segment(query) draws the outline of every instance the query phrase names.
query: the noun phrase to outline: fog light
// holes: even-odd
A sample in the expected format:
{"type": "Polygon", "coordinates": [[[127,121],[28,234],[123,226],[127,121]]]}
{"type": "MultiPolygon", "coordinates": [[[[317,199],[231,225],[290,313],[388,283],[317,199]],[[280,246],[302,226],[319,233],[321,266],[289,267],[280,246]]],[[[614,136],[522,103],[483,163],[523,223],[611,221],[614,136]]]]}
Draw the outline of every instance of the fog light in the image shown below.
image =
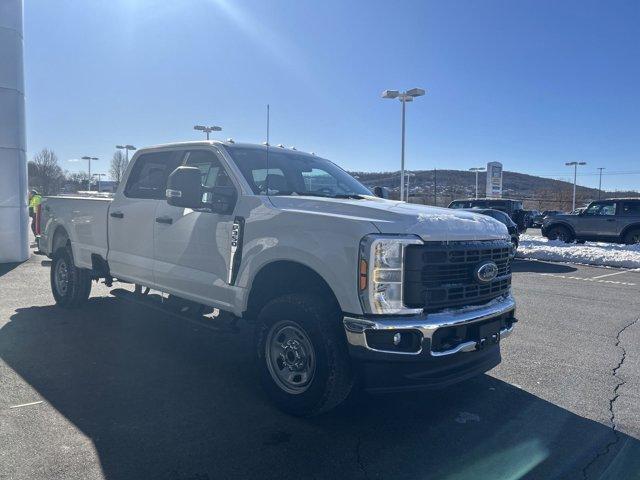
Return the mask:
{"type": "Polygon", "coordinates": [[[400,333],[395,333],[395,335],[393,337],[393,343],[395,346],[399,345],[402,339],[402,337],[400,333]]]}

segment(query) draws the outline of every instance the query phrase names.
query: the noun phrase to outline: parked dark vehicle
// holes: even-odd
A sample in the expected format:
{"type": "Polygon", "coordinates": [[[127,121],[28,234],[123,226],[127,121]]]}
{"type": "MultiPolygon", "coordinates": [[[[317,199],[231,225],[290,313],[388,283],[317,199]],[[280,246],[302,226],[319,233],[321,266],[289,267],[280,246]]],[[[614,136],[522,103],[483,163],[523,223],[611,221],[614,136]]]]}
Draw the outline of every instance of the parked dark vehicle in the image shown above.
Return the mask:
{"type": "Polygon", "coordinates": [[[537,210],[526,210],[526,220],[527,228],[531,228],[534,227],[534,218],[539,215],[542,213],[537,210]]]}
{"type": "Polygon", "coordinates": [[[507,214],[515,223],[518,227],[519,233],[524,233],[527,228],[527,211],[523,209],[523,205],[522,201],[509,199],[486,198],[480,199],[460,199],[452,201],[449,205],[449,208],[460,209],[467,209],[474,208],[498,210],[507,214]]]}
{"type": "Polygon", "coordinates": [[[539,213],[533,217],[532,223],[532,227],[540,228],[542,225],[545,217],[552,215],[557,215],[564,214],[564,212],[555,210],[546,210],[540,213],[539,213]]]}
{"type": "Polygon", "coordinates": [[[507,214],[501,211],[493,209],[488,209],[473,208],[469,209],[464,209],[466,210],[475,213],[486,215],[491,217],[499,221],[505,225],[511,237],[511,241],[514,247],[514,251],[518,247],[519,243],[519,236],[520,236],[517,225],[513,221],[507,214]]]}
{"type": "Polygon", "coordinates": [[[544,221],[542,228],[542,235],[552,240],[561,240],[569,243],[575,241],[581,242],[588,241],[604,241],[629,244],[640,244],[640,198],[633,199],[619,198],[592,202],[584,211],[578,214],[565,214],[548,216],[544,221]]]}

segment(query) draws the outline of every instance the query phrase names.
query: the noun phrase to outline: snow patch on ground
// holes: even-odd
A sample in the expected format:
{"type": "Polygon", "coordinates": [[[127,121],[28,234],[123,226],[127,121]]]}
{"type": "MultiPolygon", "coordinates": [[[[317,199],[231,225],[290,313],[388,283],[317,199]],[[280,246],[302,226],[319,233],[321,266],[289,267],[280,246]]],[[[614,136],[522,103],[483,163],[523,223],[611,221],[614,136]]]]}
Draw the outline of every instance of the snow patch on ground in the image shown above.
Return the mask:
{"type": "Polygon", "coordinates": [[[640,245],[623,245],[599,242],[587,242],[583,244],[567,244],[558,240],[552,241],[542,237],[524,234],[520,236],[520,241],[516,257],[542,260],[615,267],[640,268],[640,245]]]}

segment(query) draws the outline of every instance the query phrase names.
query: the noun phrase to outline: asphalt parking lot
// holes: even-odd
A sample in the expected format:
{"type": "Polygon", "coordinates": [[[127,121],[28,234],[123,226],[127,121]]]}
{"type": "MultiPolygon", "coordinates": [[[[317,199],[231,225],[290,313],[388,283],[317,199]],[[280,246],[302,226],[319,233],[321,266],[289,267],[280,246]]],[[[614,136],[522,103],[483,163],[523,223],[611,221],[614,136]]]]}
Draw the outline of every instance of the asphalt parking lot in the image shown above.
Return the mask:
{"type": "Polygon", "coordinates": [[[174,314],[110,295],[109,287],[95,287],[88,306],[73,312],[54,307],[44,257],[34,257],[24,264],[0,266],[0,479],[141,479],[306,478],[395,479],[640,478],[640,272],[518,260],[513,268],[519,320],[515,334],[503,342],[503,363],[487,374],[444,391],[398,395],[360,396],[338,411],[313,419],[290,418],[273,408],[254,381],[250,329],[241,323],[238,330],[185,321],[174,314]]]}

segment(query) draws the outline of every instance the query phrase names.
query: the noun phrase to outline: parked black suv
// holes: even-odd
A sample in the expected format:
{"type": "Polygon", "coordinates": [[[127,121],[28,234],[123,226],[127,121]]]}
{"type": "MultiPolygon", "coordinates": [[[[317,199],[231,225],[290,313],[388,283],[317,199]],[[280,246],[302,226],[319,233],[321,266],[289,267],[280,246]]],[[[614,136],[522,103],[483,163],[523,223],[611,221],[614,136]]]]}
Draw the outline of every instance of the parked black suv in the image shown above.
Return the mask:
{"type": "Polygon", "coordinates": [[[618,243],[633,244],[640,243],[640,199],[620,198],[592,202],[585,210],[578,214],[572,214],[552,215],[545,218],[542,227],[542,235],[552,240],[561,240],[569,243],[575,240],[580,241],[606,241],[618,243]]]}
{"type": "Polygon", "coordinates": [[[522,201],[508,199],[486,198],[480,199],[460,199],[452,201],[449,205],[449,208],[461,209],[480,208],[498,210],[507,214],[517,224],[519,233],[525,232],[527,228],[527,211],[524,210],[522,201]]]}
{"type": "Polygon", "coordinates": [[[464,209],[471,212],[489,216],[499,221],[505,225],[511,238],[511,243],[513,244],[514,250],[518,248],[519,242],[519,233],[517,225],[513,221],[507,214],[501,211],[492,209],[470,208],[472,209],[464,209]]]}

